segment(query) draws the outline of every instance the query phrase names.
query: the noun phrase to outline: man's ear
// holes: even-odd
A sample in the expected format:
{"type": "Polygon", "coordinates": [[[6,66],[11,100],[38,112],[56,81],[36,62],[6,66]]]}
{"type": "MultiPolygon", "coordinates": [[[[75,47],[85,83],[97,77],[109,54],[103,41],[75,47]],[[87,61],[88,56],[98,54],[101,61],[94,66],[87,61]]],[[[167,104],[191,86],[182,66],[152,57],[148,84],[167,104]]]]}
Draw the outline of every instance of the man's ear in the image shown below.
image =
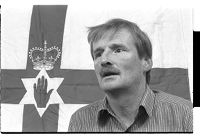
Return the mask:
{"type": "Polygon", "coordinates": [[[143,70],[145,71],[149,71],[152,67],[153,64],[152,59],[143,59],[143,70]]]}

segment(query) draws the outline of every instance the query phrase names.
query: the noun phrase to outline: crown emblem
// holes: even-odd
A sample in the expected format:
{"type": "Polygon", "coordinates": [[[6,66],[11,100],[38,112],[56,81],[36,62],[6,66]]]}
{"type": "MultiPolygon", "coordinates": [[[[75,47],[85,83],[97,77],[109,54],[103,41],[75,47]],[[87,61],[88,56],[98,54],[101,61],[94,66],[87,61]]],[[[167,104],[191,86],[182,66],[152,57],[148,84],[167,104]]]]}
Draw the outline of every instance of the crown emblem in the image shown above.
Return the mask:
{"type": "Polygon", "coordinates": [[[47,43],[45,40],[44,45],[44,50],[43,48],[35,47],[31,49],[30,48],[29,55],[29,56],[33,63],[33,69],[38,70],[42,70],[44,68],[46,70],[50,70],[54,68],[54,65],[58,58],[60,57],[61,53],[59,48],[55,46],[53,47],[51,47],[47,49],[47,43]]]}

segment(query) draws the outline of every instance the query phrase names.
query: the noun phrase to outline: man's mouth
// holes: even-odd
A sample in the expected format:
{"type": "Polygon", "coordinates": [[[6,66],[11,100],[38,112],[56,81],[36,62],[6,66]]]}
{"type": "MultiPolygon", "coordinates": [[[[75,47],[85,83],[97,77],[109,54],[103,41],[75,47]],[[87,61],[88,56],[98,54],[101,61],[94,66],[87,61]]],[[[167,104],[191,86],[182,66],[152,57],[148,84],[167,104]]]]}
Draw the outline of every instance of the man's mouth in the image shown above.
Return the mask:
{"type": "Polygon", "coordinates": [[[117,70],[112,70],[114,69],[110,70],[106,69],[107,70],[102,70],[100,73],[100,75],[102,78],[116,75],[119,75],[121,73],[117,70]]]}

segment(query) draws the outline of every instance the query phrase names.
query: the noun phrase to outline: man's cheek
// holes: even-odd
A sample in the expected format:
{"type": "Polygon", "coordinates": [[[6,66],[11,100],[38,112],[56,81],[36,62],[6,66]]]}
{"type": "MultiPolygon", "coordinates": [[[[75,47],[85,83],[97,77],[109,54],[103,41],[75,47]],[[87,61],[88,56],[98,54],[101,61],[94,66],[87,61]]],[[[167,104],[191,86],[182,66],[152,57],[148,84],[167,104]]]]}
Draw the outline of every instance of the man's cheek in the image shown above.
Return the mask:
{"type": "Polygon", "coordinates": [[[126,73],[129,72],[127,73],[132,72],[133,72],[136,67],[133,62],[128,62],[127,60],[127,62],[121,65],[122,66],[121,69],[123,71],[126,73]]]}
{"type": "Polygon", "coordinates": [[[100,74],[100,68],[96,67],[95,68],[95,73],[99,81],[100,77],[101,79],[99,72],[100,74]]]}

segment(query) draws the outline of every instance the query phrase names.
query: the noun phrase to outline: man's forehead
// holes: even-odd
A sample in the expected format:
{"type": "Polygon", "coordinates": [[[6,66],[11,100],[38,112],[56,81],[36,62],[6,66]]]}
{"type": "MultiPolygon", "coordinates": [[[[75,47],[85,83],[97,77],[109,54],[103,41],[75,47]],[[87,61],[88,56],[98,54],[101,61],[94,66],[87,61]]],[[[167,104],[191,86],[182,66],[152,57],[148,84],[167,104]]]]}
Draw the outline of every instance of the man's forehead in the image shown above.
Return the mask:
{"type": "Polygon", "coordinates": [[[103,44],[111,41],[113,42],[117,41],[115,42],[123,42],[123,40],[130,38],[131,38],[131,34],[130,31],[124,28],[118,30],[110,29],[112,30],[108,30],[102,34],[100,38],[98,40],[94,41],[93,46],[94,50],[96,48],[99,48],[95,46],[101,45],[103,44]]]}
{"type": "Polygon", "coordinates": [[[117,38],[123,36],[124,34],[128,34],[126,35],[130,34],[130,31],[129,30],[125,28],[120,28],[122,29],[112,29],[105,31],[102,35],[100,41],[101,39],[105,39],[112,40],[113,38],[117,38]]]}

